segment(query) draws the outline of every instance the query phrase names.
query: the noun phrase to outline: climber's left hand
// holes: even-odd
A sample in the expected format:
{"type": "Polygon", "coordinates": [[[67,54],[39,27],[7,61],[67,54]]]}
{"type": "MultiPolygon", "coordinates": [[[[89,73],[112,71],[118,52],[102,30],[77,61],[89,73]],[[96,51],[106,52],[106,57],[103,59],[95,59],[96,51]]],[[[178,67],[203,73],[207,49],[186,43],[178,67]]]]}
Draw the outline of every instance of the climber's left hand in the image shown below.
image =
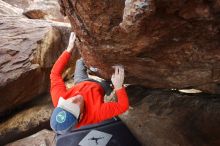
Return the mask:
{"type": "Polygon", "coordinates": [[[67,49],[66,50],[70,53],[71,53],[74,47],[74,43],[76,38],[76,36],[74,32],[71,32],[69,39],[69,43],[67,49]]]}

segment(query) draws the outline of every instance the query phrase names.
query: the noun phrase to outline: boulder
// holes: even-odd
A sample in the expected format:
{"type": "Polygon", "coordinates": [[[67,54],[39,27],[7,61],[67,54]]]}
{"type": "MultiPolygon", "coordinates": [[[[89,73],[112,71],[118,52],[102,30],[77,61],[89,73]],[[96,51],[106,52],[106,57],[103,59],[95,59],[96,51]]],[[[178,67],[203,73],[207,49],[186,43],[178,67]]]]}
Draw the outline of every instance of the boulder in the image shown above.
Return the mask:
{"type": "Polygon", "coordinates": [[[34,146],[55,146],[55,141],[54,136],[55,138],[55,133],[54,133],[51,131],[44,129],[46,130],[43,130],[37,133],[25,138],[12,143],[5,145],[8,146],[31,146],[29,145],[34,146]]]}
{"type": "Polygon", "coordinates": [[[126,123],[126,124],[139,141],[145,146],[216,146],[220,145],[220,137],[219,133],[220,129],[219,125],[220,121],[220,100],[217,95],[203,94],[202,93],[196,94],[186,94],[180,93],[176,91],[160,90],[151,90],[144,88],[140,86],[128,86],[127,91],[130,98],[130,109],[124,114],[119,117],[126,123]]]}
{"type": "Polygon", "coordinates": [[[15,16],[1,16],[0,23],[0,34],[1,32],[0,41],[0,91],[1,95],[0,112],[0,117],[8,112],[7,111],[25,103],[32,100],[35,97],[39,95],[48,91],[49,83],[49,76],[51,68],[58,57],[62,52],[65,48],[68,40],[64,40],[70,35],[70,28],[68,25],[61,23],[59,25],[51,22],[40,20],[33,20],[21,17],[15,16]]]}
{"type": "Polygon", "coordinates": [[[36,0],[29,3],[31,4],[26,8],[25,7],[24,16],[25,14],[28,18],[35,19],[62,19],[64,18],[61,14],[59,10],[60,8],[60,7],[57,0],[46,0],[48,1],[40,0],[36,0]]]}
{"type": "Polygon", "coordinates": [[[31,19],[42,19],[53,20],[57,21],[68,22],[68,19],[64,18],[64,17],[60,12],[60,7],[58,1],[59,0],[46,0],[48,1],[42,0],[33,0],[35,1],[30,1],[28,6],[24,9],[24,15],[31,19]]]}
{"type": "MultiPolygon", "coordinates": [[[[2,0],[6,2],[3,2],[7,4],[7,5],[11,4],[10,5],[14,6],[15,9],[19,9],[23,12],[20,13],[31,19],[43,19],[57,21],[69,23],[69,22],[68,18],[63,16],[60,12],[60,7],[58,1],[58,0],[21,0],[16,1],[12,0],[2,0]]],[[[8,13],[10,14],[9,11],[8,13]]]]}
{"type": "Polygon", "coordinates": [[[199,89],[205,92],[216,93],[220,93],[220,40],[219,42],[220,34],[220,13],[219,9],[220,5],[219,0],[215,0],[208,2],[204,0],[199,1],[195,0],[188,0],[184,1],[180,0],[162,1],[150,0],[146,1],[136,0],[119,0],[107,1],[99,0],[95,1],[89,0],[76,1],[72,0],[59,0],[61,8],[61,12],[65,15],[69,17],[73,29],[77,34],[80,41],[77,44],[81,54],[85,61],[87,66],[93,66],[100,70],[95,74],[106,79],[110,79],[113,70],[111,66],[119,64],[125,66],[126,76],[126,82],[133,84],[140,84],[150,88],[172,88],[176,89],[189,88],[199,89]]]}
{"type": "MultiPolygon", "coordinates": [[[[43,129],[48,129],[49,127],[49,123],[51,112],[52,114],[53,107],[50,95],[49,94],[45,94],[45,95],[38,96],[38,99],[32,101],[25,105],[21,108],[17,109],[13,114],[6,119],[0,123],[0,145],[4,145],[5,144],[26,137],[35,133],[43,129]]],[[[38,143],[38,145],[40,145],[41,141],[36,139],[38,143]]],[[[45,135],[44,134],[40,133],[41,137],[45,135]]],[[[44,138],[47,139],[48,137],[44,138]]]]}

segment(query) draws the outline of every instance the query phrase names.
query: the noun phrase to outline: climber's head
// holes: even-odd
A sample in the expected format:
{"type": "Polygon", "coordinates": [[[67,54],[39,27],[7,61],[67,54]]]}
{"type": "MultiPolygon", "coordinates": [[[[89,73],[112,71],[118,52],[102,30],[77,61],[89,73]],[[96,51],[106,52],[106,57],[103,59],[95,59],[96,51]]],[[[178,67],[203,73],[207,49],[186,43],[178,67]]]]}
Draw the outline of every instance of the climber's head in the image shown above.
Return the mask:
{"type": "Polygon", "coordinates": [[[52,129],[57,133],[60,134],[68,133],[71,129],[75,127],[77,123],[81,120],[83,113],[84,107],[84,103],[83,96],[81,95],[76,95],[66,100],[61,97],[59,99],[57,107],[54,110],[51,116],[50,124],[52,129]]]}

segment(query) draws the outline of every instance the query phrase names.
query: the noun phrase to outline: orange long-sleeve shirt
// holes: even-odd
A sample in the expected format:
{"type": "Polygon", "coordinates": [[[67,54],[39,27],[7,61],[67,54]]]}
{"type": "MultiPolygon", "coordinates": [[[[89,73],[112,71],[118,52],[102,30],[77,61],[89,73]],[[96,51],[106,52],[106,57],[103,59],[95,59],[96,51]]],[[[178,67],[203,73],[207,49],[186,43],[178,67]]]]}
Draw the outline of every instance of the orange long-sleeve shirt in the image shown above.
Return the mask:
{"type": "Polygon", "coordinates": [[[58,59],[54,65],[51,71],[50,77],[51,81],[51,86],[50,90],[52,98],[53,105],[56,107],[58,103],[59,98],[62,97],[65,99],[67,99],[74,96],[78,94],[83,95],[85,104],[84,102],[85,107],[82,120],[76,125],[77,128],[89,124],[97,123],[107,119],[111,118],[120,114],[124,112],[128,109],[129,106],[128,97],[124,87],[116,91],[117,99],[118,97],[118,102],[110,102],[104,103],[104,90],[100,84],[95,82],[89,81],[85,81],[78,84],[67,90],[64,82],[62,78],[62,73],[66,64],[67,64],[69,60],[71,55],[66,51],[64,51],[60,57],[58,59]]]}

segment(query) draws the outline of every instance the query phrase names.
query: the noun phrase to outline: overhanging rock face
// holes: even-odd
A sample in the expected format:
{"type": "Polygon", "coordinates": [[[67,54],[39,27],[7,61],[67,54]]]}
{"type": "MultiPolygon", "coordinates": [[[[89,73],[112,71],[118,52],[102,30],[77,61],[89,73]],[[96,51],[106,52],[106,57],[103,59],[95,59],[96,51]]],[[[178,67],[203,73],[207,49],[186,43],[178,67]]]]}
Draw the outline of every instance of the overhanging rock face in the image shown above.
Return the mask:
{"type": "Polygon", "coordinates": [[[199,1],[195,0],[172,0],[168,1],[144,0],[114,0],[110,1],[96,0],[59,0],[63,14],[68,16],[71,22],[73,29],[77,34],[78,38],[77,46],[86,62],[87,65],[95,67],[99,69],[98,75],[109,80],[113,70],[111,66],[118,64],[124,65],[126,72],[126,83],[141,84],[147,87],[158,88],[193,88],[200,89],[206,92],[220,93],[220,31],[220,0],[207,1],[203,0],[199,1]]]}

